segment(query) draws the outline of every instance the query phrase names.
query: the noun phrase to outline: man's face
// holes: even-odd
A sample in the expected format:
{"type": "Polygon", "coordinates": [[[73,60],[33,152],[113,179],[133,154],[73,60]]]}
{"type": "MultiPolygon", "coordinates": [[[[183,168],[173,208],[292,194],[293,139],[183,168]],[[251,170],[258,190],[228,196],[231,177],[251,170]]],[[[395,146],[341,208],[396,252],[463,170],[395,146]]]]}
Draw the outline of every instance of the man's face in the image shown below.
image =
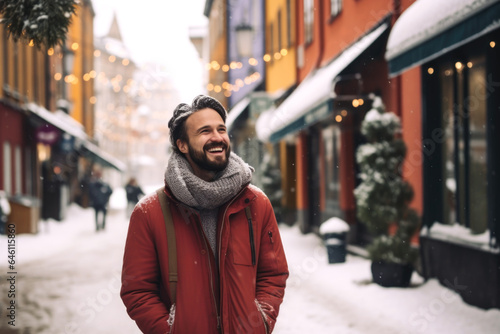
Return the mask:
{"type": "Polygon", "coordinates": [[[188,140],[188,143],[178,140],[177,144],[181,152],[185,154],[192,167],[196,174],[207,172],[220,172],[227,166],[230,153],[230,143],[225,124],[219,113],[212,109],[207,108],[198,111],[189,116],[185,123],[188,140]]]}

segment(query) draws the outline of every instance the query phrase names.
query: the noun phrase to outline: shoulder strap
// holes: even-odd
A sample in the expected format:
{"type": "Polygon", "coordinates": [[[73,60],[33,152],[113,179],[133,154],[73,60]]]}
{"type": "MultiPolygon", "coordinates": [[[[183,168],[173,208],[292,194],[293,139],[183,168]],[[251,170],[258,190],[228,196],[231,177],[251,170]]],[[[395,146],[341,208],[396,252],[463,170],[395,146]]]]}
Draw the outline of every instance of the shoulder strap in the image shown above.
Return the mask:
{"type": "Polygon", "coordinates": [[[177,266],[177,262],[176,241],[174,225],[173,223],[168,201],[165,193],[163,187],[157,190],[157,191],[166,227],[167,236],[169,271],[169,282],[171,303],[174,304],[176,300],[176,286],[178,281],[177,266]]]}

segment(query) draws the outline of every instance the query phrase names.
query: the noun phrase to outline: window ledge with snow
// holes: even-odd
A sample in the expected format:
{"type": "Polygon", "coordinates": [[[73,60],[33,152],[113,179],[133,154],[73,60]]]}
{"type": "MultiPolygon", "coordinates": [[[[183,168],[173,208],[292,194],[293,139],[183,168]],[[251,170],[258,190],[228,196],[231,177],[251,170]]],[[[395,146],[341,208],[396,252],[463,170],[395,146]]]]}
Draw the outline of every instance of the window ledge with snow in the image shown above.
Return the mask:
{"type": "Polygon", "coordinates": [[[467,228],[458,224],[451,225],[447,225],[435,222],[430,229],[426,227],[422,228],[421,233],[422,236],[426,236],[435,239],[448,242],[462,245],[498,254],[500,253],[500,248],[492,248],[490,245],[490,231],[488,230],[480,234],[472,234],[469,228],[467,228]]]}

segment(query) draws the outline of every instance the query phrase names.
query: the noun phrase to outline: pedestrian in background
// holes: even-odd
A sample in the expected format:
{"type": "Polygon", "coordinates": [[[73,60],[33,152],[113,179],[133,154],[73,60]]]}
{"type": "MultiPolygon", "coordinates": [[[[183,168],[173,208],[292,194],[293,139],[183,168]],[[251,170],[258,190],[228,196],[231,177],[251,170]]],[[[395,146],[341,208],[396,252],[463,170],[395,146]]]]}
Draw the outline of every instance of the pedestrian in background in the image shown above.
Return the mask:
{"type": "Polygon", "coordinates": [[[127,199],[127,206],[126,211],[127,217],[130,217],[133,210],[135,206],[138,202],[140,198],[145,194],[139,185],[136,179],[137,178],[131,177],[125,186],[126,195],[127,199]]]}
{"type": "Polygon", "coordinates": [[[231,152],[229,138],[225,124],[226,112],[223,106],[211,97],[200,95],[189,105],[184,103],[177,106],[169,123],[170,138],[174,151],[169,160],[165,175],[165,186],[138,203],[131,216],[123,263],[121,296],[129,315],[144,333],[199,333],[208,334],[231,333],[272,333],[283,298],[288,272],[288,268],[276,220],[270,201],[262,191],[251,184],[253,169],[238,156],[231,152]],[[160,202],[165,199],[175,231],[177,274],[169,280],[169,253],[166,228],[160,202]],[[172,280],[177,281],[176,290],[170,289],[174,284],[172,280]]]}
{"type": "Polygon", "coordinates": [[[110,197],[112,193],[112,189],[109,184],[102,180],[102,172],[98,170],[93,172],[93,177],[89,185],[89,192],[90,200],[91,204],[95,211],[95,217],[96,231],[103,230],[105,229],[106,218],[107,212],[107,207],[110,197]],[[98,217],[101,216],[101,219],[98,217]]]}

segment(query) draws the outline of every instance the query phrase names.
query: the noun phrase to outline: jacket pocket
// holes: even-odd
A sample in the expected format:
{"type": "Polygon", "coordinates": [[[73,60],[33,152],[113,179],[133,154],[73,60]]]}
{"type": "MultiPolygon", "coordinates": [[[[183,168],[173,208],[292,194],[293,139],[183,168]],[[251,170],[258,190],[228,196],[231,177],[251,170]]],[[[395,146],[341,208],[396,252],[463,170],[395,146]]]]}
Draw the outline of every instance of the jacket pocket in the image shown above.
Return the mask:
{"type": "Polygon", "coordinates": [[[263,323],[264,331],[262,331],[266,334],[268,334],[269,333],[267,320],[267,316],[261,306],[257,299],[255,299],[255,303],[258,311],[261,317],[261,319],[263,323]]]}
{"type": "MultiPolygon", "coordinates": [[[[252,241],[254,242],[253,247],[255,247],[255,242],[251,236],[254,237],[256,236],[250,234],[249,224],[244,216],[236,215],[235,218],[231,222],[231,240],[230,245],[233,256],[233,260],[234,264],[249,266],[252,266],[252,262],[256,260],[251,257],[256,256],[252,254],[252,241]]],[[[254,232],[253,228],[251,232],[254,232]]]]}

